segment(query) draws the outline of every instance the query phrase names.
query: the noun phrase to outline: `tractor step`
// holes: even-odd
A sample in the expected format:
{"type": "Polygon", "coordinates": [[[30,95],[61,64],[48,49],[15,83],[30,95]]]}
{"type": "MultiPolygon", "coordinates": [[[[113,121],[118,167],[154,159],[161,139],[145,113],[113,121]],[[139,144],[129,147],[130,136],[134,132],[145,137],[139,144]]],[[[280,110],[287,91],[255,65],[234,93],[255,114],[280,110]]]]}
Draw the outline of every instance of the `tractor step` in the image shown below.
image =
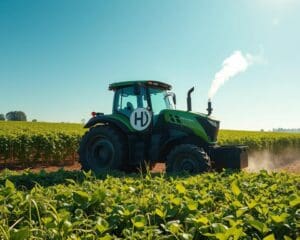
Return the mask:
{"type": "Polygon", "coordinates": [[[227,169],[227,168],[232,169],[239,169],[246,168],[248,165],[248,153],[247,151],[248,147],[244,145],[224,145],[222,146],[214,146],[210,148],[210,154],[209,154],[213,164],[213,169],[220,171],[224,168],[227,169]]]}

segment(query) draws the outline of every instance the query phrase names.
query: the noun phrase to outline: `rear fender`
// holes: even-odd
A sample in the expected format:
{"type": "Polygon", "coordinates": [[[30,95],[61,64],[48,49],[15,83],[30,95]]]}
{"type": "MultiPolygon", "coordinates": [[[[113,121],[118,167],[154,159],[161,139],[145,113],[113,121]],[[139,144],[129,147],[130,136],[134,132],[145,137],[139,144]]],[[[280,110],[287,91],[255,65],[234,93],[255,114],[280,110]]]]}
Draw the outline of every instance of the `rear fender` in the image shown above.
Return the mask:
{"type": "Polygon", "coordinates": [[[101,116],[96,116],[91,118],[85,125],[84,128],[89,128],[93,127],[97,125],[108,125],[108,124],[112,125],[121,130],[124,134],[130,133],[130,129],[123,123],[111,117],[103,115],[99,115],[101,116]]]}

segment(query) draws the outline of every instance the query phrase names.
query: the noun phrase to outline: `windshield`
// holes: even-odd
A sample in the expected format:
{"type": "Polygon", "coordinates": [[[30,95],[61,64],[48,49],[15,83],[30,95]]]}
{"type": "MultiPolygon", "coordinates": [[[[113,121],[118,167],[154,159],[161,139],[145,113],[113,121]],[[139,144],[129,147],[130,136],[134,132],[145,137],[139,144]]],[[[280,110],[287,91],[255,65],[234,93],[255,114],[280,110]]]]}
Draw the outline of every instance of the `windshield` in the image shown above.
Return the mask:
{"type": "Polygon", "coordinates": [[[171,97],[172,97],[172,94],[170,94],[166,91],[161,89],[154,88],[150,88],[149,90],[152,106],[152,110],[154,114],[155,115],[159,114],[161,110],[168,109],[174,109],[174,104],[171,97]]]}

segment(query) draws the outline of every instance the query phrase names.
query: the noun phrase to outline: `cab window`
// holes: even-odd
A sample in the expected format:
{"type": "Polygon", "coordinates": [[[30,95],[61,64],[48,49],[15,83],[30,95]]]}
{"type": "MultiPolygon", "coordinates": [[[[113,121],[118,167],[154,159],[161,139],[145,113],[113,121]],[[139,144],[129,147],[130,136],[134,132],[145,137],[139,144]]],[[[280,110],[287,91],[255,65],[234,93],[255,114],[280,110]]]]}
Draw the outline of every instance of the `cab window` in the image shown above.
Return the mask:
{"type": "Polygon", "coordinates": [[[146,91],[144,87],[140,87],[130,86],[132,87],[127,87],[120,89],[117,90],[115,94],[115,100],[116,106],[115,104],[114,110],[128,117],[130,117],[131,113],[137,108],[148,108],[148,105],[146,91]]]}
{"type": "Polygon", "coordinates": [[[152,106],[152,110],[154,115],[158,115],[160,112],[161,111],[165,109],[169,109],[172,108],[170,104],[169,99],[167,96],[167,92],[165,90],[153,88],[150,88],[150,95],[152,106]]]}

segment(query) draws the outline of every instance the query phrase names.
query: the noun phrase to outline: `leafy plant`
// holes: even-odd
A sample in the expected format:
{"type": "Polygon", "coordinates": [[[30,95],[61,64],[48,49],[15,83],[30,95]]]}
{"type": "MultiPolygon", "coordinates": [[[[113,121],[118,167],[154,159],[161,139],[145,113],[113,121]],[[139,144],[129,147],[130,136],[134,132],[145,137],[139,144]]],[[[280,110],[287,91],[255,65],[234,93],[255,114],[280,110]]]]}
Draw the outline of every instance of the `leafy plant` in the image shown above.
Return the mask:
{"type": "Polygon", "coordinates": [[[286,173],[270,173],[263,171],[256,173],[231,173],[225,172],[219,173],[210,173],[194,176],[177,177],[164,175],[149,175],[144,176],[132,174],[127,176],[121,175],[95,177],[91,173],[79,174],[81,172],[61,172],[49,173],[42,172],[38,174],[3,171],[0,175],[0,239],[221,239],[262,239],[266,240],[279,239],[296,239],[300,234],[299,216],[300,198],[300,176],[286,173]],[[36,181],[35,187],[31,184],[27,185],[28,174],[36,181]],[[53,179],[65,179],[56,183],[51,183],[53,179]]]}

